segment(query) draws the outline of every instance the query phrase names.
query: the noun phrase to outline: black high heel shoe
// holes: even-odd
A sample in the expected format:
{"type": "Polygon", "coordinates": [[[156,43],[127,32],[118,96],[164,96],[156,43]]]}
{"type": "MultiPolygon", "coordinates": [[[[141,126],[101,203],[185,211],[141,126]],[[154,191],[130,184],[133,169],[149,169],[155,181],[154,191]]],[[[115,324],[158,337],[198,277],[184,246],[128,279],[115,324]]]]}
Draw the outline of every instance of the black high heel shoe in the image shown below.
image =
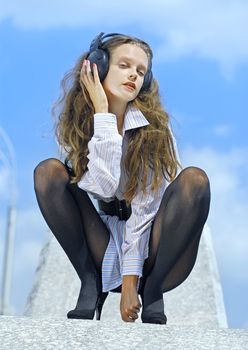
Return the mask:
{"type": "Polygon", "coordinates": [[[102,309],[102,308],[107,297],[109,293],[107,292],[102,292],[100,296],[98,297],[96,309],[96,320],[100,320],[102,309]]]}
{"type": "Polygon", "coordinates": [[[150,304],[144,308],[144,295],[142,292],[141,296],[142,302],[142,310],[141,317],[142,323],[162,324],[166,324],[167,322],[167,318],[165,314],[164,313],[164,306],[163,297],[150,304]]]}
{"type": "MultiPolygon", "coordinates": [[[[85,278],[82,283],[79,295],[75,309],[72,310],[67,313],[67,318],[74,319],[88,319],[93,320],[96,311],[96,320],[100,320],[102,309],[105,301],[109,293],[107,292],[102,292],[102,288],[101,277],[96,270],[92,271],[92,270],[86,272],[85,278]]],[[[90,269],[93,269],[92,265],[90,269]]]]}
{"type": "MultiPolygon", "coordinates": [[[[67,313],[67,318],[72,319],[88,319],[93,320],[94,318],[95,312],[96,314],[96,320],[100,320],[101,316],[102,309],[105,301],[108,295],[108,292],[102,292],[97,298],[95,306],[93,309],[83,309],[77,304],[76,308],[72,310],[67,313]]],[[[79,297],[80,299],[80,294],[79,297]]]]}

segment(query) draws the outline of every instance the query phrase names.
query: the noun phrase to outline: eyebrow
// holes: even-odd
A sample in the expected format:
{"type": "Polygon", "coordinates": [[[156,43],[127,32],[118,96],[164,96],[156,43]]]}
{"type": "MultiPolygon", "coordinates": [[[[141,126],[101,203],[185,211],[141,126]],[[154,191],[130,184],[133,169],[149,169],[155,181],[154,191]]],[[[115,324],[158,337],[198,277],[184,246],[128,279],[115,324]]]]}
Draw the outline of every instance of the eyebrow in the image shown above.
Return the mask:
{"type": "MultiPolygon", "coordinates": [[[[125,60],[130,61],[128,62],[132,62],[134,61],[130,58],[126,56],[122,56],[117,60],[119,61],[124,59],[125,60]]],[[[149,67],[144,66],[146,65],[140,64],[137,66],[142,67],[146,72],[148,68],[149,67]]]]}

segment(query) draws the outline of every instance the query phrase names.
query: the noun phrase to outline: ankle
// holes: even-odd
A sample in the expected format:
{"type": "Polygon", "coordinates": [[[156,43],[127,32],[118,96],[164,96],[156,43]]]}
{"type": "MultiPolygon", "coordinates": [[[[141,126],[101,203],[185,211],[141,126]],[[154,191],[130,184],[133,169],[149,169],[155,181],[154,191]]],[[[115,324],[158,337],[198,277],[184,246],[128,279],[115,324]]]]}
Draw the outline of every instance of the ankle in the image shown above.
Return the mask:
{"type": "Polygon", "coordinates": [[[163,295],[162,288],[160,288],[157,286],[153,286],[146,284],[143,290],[141,295],[142,303],[145,306],[150,305],[158,301],[160,301],[162,304],[163,302],[163,295]]]}
{"type": "Polygon", "coordinates": [[[141,319],[143,323],[165,324],[167,323],[167,318],[164,312],[164,306],[163,295],[162,295],[156,300],[155,301],[153,296],[153,301],[144,299],[143,300],[142,310],[141,315],[141,319]]]}

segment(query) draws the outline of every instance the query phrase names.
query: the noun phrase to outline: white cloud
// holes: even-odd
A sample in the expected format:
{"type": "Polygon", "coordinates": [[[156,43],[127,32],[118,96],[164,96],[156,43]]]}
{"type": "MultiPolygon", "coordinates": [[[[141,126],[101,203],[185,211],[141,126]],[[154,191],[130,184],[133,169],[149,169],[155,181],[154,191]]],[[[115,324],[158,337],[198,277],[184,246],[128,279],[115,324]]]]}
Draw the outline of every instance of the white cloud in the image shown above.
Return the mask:
{"type": "Polygon", "coordinates": [[[9,181],[10,173],[8,168],[6,167],[1,167],[1,163],[0,165],[0,194],[1,200],[6,199],[9,197],[8,188],[10,187],[9,185],[9,181]]]}
{"type": "Polygon", "coordinates": [[[45,30],[52,28],[69,27],[96,28],[105,30],[107,20],[109,28],[114,31],[120,27],[126,26],[128,33],[132,25],[139,26],[146,33],[152,33],[158,40],[158,47],[154,50],[156,61],[174,60],[186,55],[192,55],[209,59],[218,63],[227,78],[231,76],[237,64],[248,62],[248,44],[247,40],[248,34],[248,3],[244,0],[233,1],[223,0],[216,1],[212,0],[204,0],[200,1],[190,0],[186,1],[180,0],[155,0],[151,3],[147,0],[134,2],[130,0],[123,2],[115,2],[111,0],[90,2],[78,0],[65,1],[53,0],[34,1],[26,0],[21,1],[13,0],[2,2],[0,6],[0,20],[9,19],[16,26],[24,30],[35,29],[45,30]]]}
{"type": "Polygon", "coordinates": [[[223,125],[216,125],[213,130],[214,135],[222,137],[230,136],[229,135],[231,132],[231,126],[226,124],[221,124],[223,125]]]}
{"type": "MultiPolygon", "coordinates": [[[[48,231],[47,226],[39,210],[38,209],[28,208],[29,209],[17,211],[17,215],[14,245],[14,255],[12,263],[12,295],[11,304],[13,304],[13,298],[15,301],[15,306],[11,305],[10,312],[14,315],[18,309],[21,314],[23,309],[24,308],[27,296],[32,287],[32,281],[39,259],[41,249],[44,243],[44,238],[48,231]]],[[[3,256],[5,241],[0,239],[0,252],[2,252],[1,256],[3,256]]],[[[5,220],[0,216],[0,222],[5,220]]],[[[1,278],[0,285],[2,280],[1,278]]]]}
{"type": "MultiPolygon", "coordinates": [[[[0,255],[1,257],[5,256],[3,255],[4,249],[4,243],[3,236],[4,230],[1,230],[0,241],[0,255]]],[[[0,274],[0,279],[2,282],[2,275],[3,271],[2,271],[3,269],[1,263],[0,265],[1,269],[0,274]]],[[[2,224],[3,221],[0,215],[0,222],[1,226],[0,227],[3,227],[2,224]]]]}
{"type": "Polygon", "coordinates": [[[27,239],[19,244],[16,250],[15,255],[15,260],[14,258],[15,264],[14,275],[27,274],[27,271],[31,269],[33,270],[37,267],[39,259],[40,252],[44,241],[40,240],[40,241],[36,239],[30,238],[31,239],[27,239]]]}
{"type": "MultiPolygon", "coordinates": [[[[39,258],[40,250],[44,242],[45,235],[48,230],[47,226],[42,216],[39,211],[31,208],[17,211],[17,215],[15,231],[14,246],[13,271],[13,277],[12,282],[15,283],[14,281],[18,279],[18,276],[22,275],[22,279],[24,284],[27,282],[26,280],[30,279],[30,271],[32,271],[36,268],[39,258]]],[[[0,239],[0,249],[3,253],[5,243],[6,242],[0,239]]],[[[0,223],[5,221],[0,215],[0,223]]],[[[5,234],[4,235],[4,239],[6,239],[5,234]]]]}
{"type": "Polygon", "coordinates": [[[35,239],[39,239],[44,236],[44,231],[47,230],[47,226],[39,209],[31,208],[29,208],[25,210],[19,210],[17,213],[17,225],[16,229],[18,238],[22,239],[28,237],[34,237],[35,239]]]}
{"type": "Polygon", "coordinates": [[[189,145],[182,151],[182,160],[184,167],[189,166],[197,166],[203,169],[207,174],[210,180],[211,190],[211,200],[210,211],[208,221],[211,231],[219,267],[223,276],[234,281],[247,281],[247,272],[243,267],[248,265],[248,258],[247,254],[248,248],[247,225],[248,202],[247,204],[248,192],[247,178],[248,174],[248,149],[235,149],[222,153],[210,148],[195,149],[189,145]]]}

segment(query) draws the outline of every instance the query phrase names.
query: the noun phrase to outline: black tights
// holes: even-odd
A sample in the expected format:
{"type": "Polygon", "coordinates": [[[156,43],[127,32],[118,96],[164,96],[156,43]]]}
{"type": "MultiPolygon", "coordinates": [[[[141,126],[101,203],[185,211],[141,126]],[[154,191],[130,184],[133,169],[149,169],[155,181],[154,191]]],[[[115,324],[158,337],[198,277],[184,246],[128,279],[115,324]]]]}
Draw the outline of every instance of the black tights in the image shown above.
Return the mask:
{"type": "MultiPolygon", "coordinates": [[[[195,167],[189,167],[182,170],[175,180],[166,188],[158,211],[154,219],[149,240],[149,256],[144,263],[142,280],[149,285],[149,290],[155,293],[163,293],[176,287],[184,281],[190,273],[195,263],[202,230],[208,216],[210,201],[210,187],[208,177],[202,169],[195,167]]],[[[48,225],[70,260],[81,280],[85,273],[85,263],[84,256],[86,247],[98,272],[101,277],[102,262],[109,241],[110,233],[90,199],[86,191],[82,190],[75,184],[69,184],[69,175],[66,167],[61,161],[52,158],[41,162],[36,168],[34,174],[35,191],[40,209],[48,225]]],[[[114,291],[120,291],[119,287],[114,291]]]]}

